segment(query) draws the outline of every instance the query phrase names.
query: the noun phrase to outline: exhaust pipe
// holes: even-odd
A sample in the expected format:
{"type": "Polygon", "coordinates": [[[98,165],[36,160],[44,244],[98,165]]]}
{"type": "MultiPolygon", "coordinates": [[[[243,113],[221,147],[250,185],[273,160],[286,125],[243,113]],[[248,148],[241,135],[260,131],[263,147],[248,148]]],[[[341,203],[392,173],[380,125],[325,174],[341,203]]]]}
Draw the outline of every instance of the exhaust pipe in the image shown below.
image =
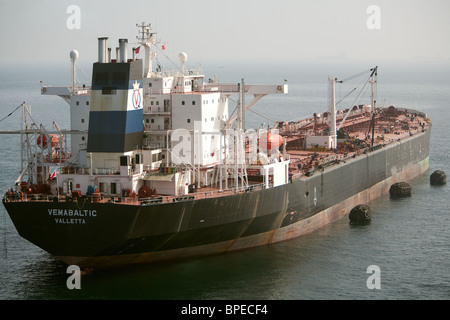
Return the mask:
{"type": "Polygon", "coordinates": [[[108,38],[106,37],[101,37],[103,38],[98,38],[98,62],[101,63],[106,63],[107,61],[107,42],[108,38]]]}
{"type": "Polygon", "coordinates": [[[121,63],[125,63],[128,61],[127,52],[127,46],[128,40],[126,39],[119,39],[120,57],[120,61],[121,63]]]}

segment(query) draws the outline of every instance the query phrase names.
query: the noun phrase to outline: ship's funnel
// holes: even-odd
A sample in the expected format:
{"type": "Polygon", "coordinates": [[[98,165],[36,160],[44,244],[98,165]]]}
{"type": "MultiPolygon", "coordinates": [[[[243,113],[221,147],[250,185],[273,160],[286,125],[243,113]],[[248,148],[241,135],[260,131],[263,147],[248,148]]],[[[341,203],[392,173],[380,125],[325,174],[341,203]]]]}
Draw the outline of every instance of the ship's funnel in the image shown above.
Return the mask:
{"type": "Polygon", "coordinates": [[[98,38],[98,62],[101,63],[106,63],[107,61],[107,42],[108,38],[106,37],[101,37],[103,38],[98,38]]]}
{"type": "Polygon", "coordinates": [[[127,56],[127,46],[128,40],[126,39],[119,39],[120,57],[120,62],[125,63],[126,63],[128,59],[127,56]]]}

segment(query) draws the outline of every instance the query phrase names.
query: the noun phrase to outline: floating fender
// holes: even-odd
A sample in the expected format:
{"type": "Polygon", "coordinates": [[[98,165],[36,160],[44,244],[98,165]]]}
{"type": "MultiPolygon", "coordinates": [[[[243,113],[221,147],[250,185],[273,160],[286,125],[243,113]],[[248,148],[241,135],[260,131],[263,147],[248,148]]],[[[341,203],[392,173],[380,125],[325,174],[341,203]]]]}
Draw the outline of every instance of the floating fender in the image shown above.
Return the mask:
{"type": "Polygon", "coordinates": [[[391,197],[406,197],[411,196],[411,188],[409,184],[405,182],[400,182],[393,184],[390,188],[389,192],[391,197]]]}
{"type": "Polygon", "coordinates": [[[354,225],[359,224],[366,224],[370,222],[371,218],[371,210],[369,206],[363,204],[359,204],[352,209],[349,215],[350,223],[350,224],[354,225]]]}
{"type": "Polygon", "coordinates": [[[433,185],[441,185],[446,183],[446,175],[444,171],[440,170],[437,170],[433,172],[430,177],[430,184],[433,185]]]}

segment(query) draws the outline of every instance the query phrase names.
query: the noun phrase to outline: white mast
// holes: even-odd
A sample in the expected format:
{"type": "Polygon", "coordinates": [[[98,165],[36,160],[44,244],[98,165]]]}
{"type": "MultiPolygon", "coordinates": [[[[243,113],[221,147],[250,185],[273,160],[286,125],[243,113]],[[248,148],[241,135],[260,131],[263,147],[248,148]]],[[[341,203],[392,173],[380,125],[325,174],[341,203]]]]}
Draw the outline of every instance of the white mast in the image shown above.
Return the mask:
{"type": "Polygon", "coordinates": [[[244,131],[245,131],[245,94],[244,79],[242,79],[240,84],[238,85],[239,91],[239,101],[238,120],[238,128],[244,131]]]}
{"type": "Polygon", "coordinates": [[[76,61],[78,58],[79,54],[77,50],[72,50],[70,53],[70,57],[72,64],[72,93],[73,95],[75,91],[76,81],[76,61]]]}
{"type": "Polygon", "coordinates": [[[156,42],[156,38],[154,33],[151,33],[151,24],[146,25],[144,21],[140,24],[142,25],[136,24],[136,26],[141,28],[140,34],[137,38],[143,47],[144,45],[145,51],[144,71],[143,78],[149,78],[153,76],[152,67],[152,60],[156,57],[156,53],[152,52],[152,47],[156,42]]]}
{"type": "Polygon", "coordinates": [[[330,133],[332,144],[329,148],[334,148],[333,149],[337,147],[337,141],[336,120],[336,113],[335,92],[335,84],[337,79],[333,77],[329,77],[330,93],[330,112],[331,118],[330,129],[330,133]]]}

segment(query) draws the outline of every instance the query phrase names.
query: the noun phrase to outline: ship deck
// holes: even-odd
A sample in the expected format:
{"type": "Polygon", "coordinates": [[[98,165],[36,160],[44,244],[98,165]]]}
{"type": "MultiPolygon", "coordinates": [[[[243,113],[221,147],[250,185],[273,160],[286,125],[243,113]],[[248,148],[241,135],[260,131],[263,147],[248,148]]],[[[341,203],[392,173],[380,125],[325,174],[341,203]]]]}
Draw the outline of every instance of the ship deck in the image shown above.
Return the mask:
{"type": "Polygon", "coordinates": [[[395,110],[391,108],[384,113],[378,114],[375,120],[375,124],[373,132],[370,125],[371,121],[371,115],[366,113],[352,117],[345,122],[342,128],[349,136],[345,138],[340,138],[338,133],[338,147],[333,150],[321,148],[312,148],[308,149],[296,147],[300,144],[304,144],[304,140],[308,134],[320,133],[326,125],[316,124],[309,122],[304,126],[294,132],[286,131],[281,134],[295,147],[286,151],[290,157],[290,172],[295,178],[307,174],[308,170],[319,167],[323,161],[327,165],[347,159],[347,158],[359,156],[363,153],[393,143],[395,143],[420,132],[427,129],[431,122],[424,113],[397,109],[395,110]],[[372,131],[374,135],[372,144],[372,131]],[[331,159],[327,164],[327,158],[331,159]]]}
{"type": "MultiPolygon", "coordinates": [[[[331,150],[324,147],[316,146],[305,148],[305,140],[308,135],[321,135],[328,126],[323,120],[319,121],[311,119],[302,120],[294,123],[279,123],[279,134],[285,138],[287,148],[284,152],[288,155],[289,163],[289,175],[291,180],[306,178],[316,170],[335,165],[347,159],[354,158],[387,145],[400,141],[425,130],[431,126],[431,122],[424,113],[391,107],[378,112],[374,120],[375,126],[371,126],[373,114],[365,112],[357,113],[349,116],[341,127],[342,131],[338,133],[337,148],[331,150]]],[[[266,188],[258,172],[252,176],[251,165],[248,171],[248,184],[236,186],[233,179],[217,184],[205,187],[197,188],[183,196],[160,195],[156,194],[148,198],[138,198],[136,194],[125,196],[110,196],[99,194],[94,198],[90,196],[81,196],[77,201],[89,201],[101,203],[113,202],[128,205],[149,205],[227,196],[239,193],[249,192],[266,188]]],[[[4,201],[74,201],[68,196],[18,193],[11,191],[5,194],[4,201]]],[[[338,128],[343,116],[337,122],[338,128]]]]}

